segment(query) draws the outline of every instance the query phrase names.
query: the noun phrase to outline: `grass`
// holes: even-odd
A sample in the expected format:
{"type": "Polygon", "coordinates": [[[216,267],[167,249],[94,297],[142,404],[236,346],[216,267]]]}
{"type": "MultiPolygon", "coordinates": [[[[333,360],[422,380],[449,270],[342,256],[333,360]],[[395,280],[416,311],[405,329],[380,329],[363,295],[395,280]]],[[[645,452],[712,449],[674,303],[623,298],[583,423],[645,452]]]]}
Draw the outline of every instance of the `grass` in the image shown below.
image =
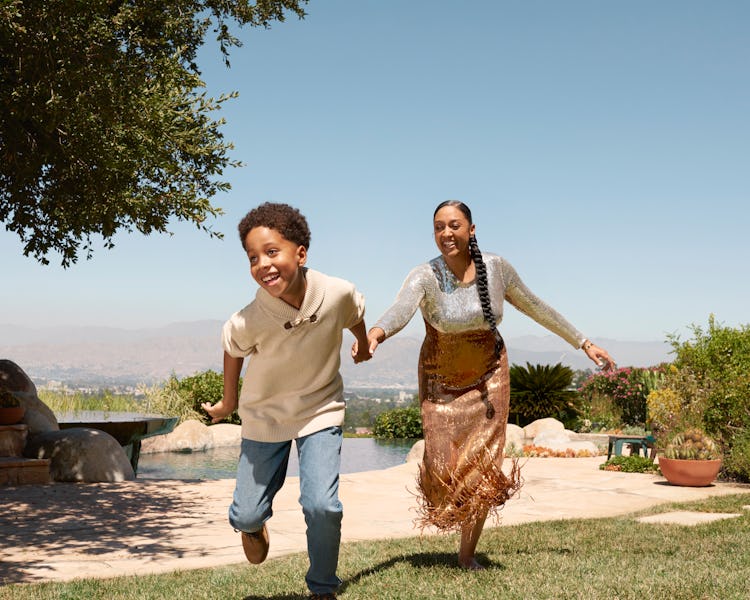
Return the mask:
{"type": "Polygon", "coordinates": [[[79,392],[69,393],[42,389],[38,391],[40,400],[50,408],[55,414],[68,413],[75,413],[86,411],[156,413],[164,415],[180,417],[180,422],[189,419],[201,420],[205,415],[194,410],[191,403],[182,398],[173,386],[153,386],[144,390],[145,394],[144,398],[140,400],[130,394],[117,394],[107,390],[92,394],[86,394],[79,392]]]}
{"type": "Polygon", "coordinates": [[[127,412],[141,410],[141,406],[132,395],[124,394],[116,394],[106,391],[95,394],[84,394],[80,392],[70,393],[41,389],[38,392],[39,399],[55,413],[73,413],[84,411],[127,412]]]}
{"type": "MultiPolygon", "coordinates": [[[[741,513],[741,517],[695,526],[641,524],[630,517],[539,522],[486,530],[480,542],[478,559],[490,567],[482,572],[464,572],[455,567],[456,536],[432,536],[343,544],[338,573],[346,582],[340,593],[341,600],[496,599],[618,599],[669,598],[675,600],[718,599],[724,600],[747,599],[750,574],[750,509],[750,494],[738,494],[689,503],[671,504],[640,512],[638,516],[674,510],[741,513]]],[[[303,579],[307,566],[307,555],[297,554],[268,561],[257,568],[242,564],[218,568],[103,580],[87,579],[66,583],[0,586],[0,600],[137,599],[289,600],[305,596],[303,579]]]]}

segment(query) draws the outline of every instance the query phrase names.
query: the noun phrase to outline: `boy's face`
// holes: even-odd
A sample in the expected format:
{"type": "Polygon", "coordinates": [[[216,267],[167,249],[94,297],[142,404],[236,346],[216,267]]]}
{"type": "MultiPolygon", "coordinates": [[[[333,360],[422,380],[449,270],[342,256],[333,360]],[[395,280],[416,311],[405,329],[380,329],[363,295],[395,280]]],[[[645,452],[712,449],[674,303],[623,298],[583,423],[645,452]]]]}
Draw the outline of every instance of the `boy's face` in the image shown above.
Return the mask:
{"type": "Polygon", "coordinates": [[[300,308],[305,295],[306,285],[301,267],[306,263],[306,248],[288,240],[277,230],[266,227],[254,227],[248,233],[245,239],[245,247],[250,264],[251,275],[256,282],[271,295],[282,300],[295,307],[300,308]]]}

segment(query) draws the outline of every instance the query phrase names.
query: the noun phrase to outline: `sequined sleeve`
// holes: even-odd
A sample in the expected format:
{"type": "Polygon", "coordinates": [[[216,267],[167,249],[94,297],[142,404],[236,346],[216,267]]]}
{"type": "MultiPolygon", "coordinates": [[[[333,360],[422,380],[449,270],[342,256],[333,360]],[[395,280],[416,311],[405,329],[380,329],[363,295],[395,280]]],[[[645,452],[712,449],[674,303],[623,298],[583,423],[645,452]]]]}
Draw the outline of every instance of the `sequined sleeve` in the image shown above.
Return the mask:
{"type": "Polygon", "coordinates": [[[426,284],[428,279],[433,276],[429,266],[424,264],[416,267],[408,274],[393,304],[378,320],[374,326],[383,329],[387,338],[397,333],[407,325],[418,309],[425,295],[426,284]]]}
{"type": "Polygon", "coordinates": [[[553,333],[559,336],[576,348],[580,348],[586,337],[559,313],[529,290],[510,263],[498,256],[491,256],[490,261],[499,269],[503,282],[505,299],[517,309],[553,333]]]}

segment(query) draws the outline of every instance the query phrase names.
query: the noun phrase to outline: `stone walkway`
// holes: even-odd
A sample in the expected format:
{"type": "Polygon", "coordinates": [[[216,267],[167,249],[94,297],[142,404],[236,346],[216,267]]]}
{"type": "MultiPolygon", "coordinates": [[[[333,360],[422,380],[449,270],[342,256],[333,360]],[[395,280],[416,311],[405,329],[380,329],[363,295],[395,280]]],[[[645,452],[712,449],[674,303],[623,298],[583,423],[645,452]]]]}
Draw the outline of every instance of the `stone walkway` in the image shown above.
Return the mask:
{"type": "MultiPolygon", "coordinates": [[[[208,481],[140,480],[108,484],[62,484],[0,487],[0,583],[59,581],[85,577],[108,577],[217,566],[244,561],[238,536],[227,523],[226,516],[234,485],[234,480],[208,481]]],[[[750,486],[720,483],[704,488],[671,487],[661,476],[600,471],[598,467],[605,457],[587,458],[543,458],[521,459],[524,484],[519,496],[511,500],[503,510],[500,526],[542,520],[600,517],[623,515],[664,503],[697,500],[720,494],[750,493],[750,486]]],[[[410,463],[384,470],[341,475],[341,496],[345,509],[342,537],[344,542],[412,536],[420,533],[413,528],[416,463],[410,463]]],[[[271,538],[270,558],[305,550],[304,520],[297,500],[299,493],[298,478],[290,478],[276,499],[274,517],[268,522],[271,538]]]]}

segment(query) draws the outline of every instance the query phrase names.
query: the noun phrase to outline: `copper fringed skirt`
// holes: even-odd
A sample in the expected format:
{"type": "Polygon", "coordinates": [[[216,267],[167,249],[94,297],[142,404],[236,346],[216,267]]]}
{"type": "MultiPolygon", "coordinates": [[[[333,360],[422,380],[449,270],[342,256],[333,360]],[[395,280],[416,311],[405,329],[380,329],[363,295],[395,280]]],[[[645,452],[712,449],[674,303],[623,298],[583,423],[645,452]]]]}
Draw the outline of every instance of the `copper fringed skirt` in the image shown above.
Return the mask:
{"type": "Polygon", "coordinates": [[[419,473],[419,516],[416,524],[422,528],[432,526],[444,531],[458,531],[496,513],[517,491],[521,484],[519,468],[515,459],[507,476],[502,469],[510,391],[507,355],[503,345],[498,361],[495,355],[495,333],[484,330],[456,333],[441,333],[426,323],[427,333],[420,353],[419,376],[421,409],[425,444],[424,458],[419,473]]]}

